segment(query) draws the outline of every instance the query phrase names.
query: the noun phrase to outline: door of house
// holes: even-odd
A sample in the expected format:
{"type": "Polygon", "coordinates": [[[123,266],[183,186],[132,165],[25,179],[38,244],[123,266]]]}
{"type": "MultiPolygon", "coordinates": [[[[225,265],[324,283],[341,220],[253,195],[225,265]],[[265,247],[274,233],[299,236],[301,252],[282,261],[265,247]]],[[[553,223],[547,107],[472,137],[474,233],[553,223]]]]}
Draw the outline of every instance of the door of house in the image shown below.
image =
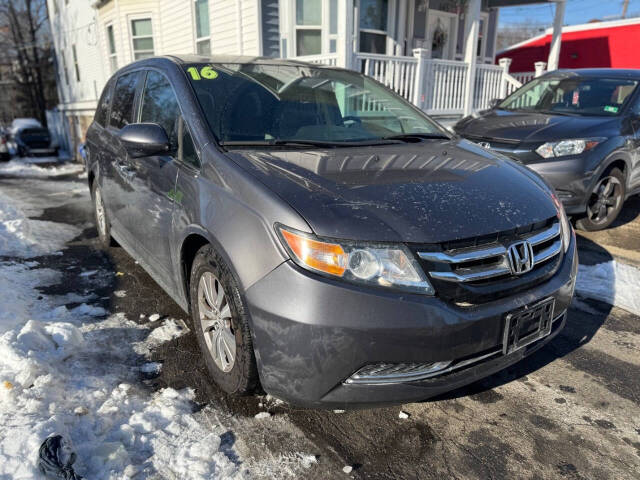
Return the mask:
{"type": "Polygon", "coordinates": [[[431,58],[446,59],[453,59],[455,54],[455,45],[457,34],[457,27],[458,23],[456,14],[446,12],[442,11],[429,9],[427,16],[427,24],[426,35],[427,43],[426,47],[431,51],[431,58]]]}
{"type": "Polygon", "coordinates": [[[450,59],[454,59],[455,53],[458,23],[458,19],[456,14],[428,8],[428,3],[424,0],[414,0],[412,10],[408,16],[408,32],[412,38],[412,48],[424,48],[429,50],[432,58],[450,59]]]}

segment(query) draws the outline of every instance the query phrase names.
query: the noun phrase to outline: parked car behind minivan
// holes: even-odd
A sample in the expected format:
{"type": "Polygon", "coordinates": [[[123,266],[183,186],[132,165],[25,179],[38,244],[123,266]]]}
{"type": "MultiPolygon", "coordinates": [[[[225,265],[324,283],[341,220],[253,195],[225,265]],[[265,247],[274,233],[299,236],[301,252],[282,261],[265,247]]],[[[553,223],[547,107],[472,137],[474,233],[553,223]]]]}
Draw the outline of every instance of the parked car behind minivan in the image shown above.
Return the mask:
{"type": "Polygon", "coordinates": [[[15,143],[18,156],[22,157],[29,156],[57,156],[58,152],[58,148],[51,136],[50,132],[47,128],[34,126],[21,126],[16,129],[13,134],[13,139],[15,143]]]}
{"type": "Polygon", "coordinates": [[[601,230],[611,225],[620,212],[626,198],[640,191],[640,70],[589,69],[569,71],[554,71],[529,82],[493,108],[465,118],[454,127],[455,132],[468,139],[479,143],[523,163],[543,176],[556,190],[568,213],[577,216],[577,227],[586,230],[601,230]]]}
{"type": "Polygon", "coordinates": [[[213,380],[227,393],[248,394],[260,383],[266,392],[299,405],[338,408],[357,405],[368,406],[424,399],[475,381],[516,362],[540,348],[563,328],[574,288],[577,265],[576,241],[563,209],[550,187],[535,173],[474,144],[451,135],[410,104],[374,80],[351,71],[277,59],[182,56],[144,59],[119,70],[107,83],[87,135],[87,168],[100,241],[106,246],[114,239],[130,253],[191,317],[201,352],[213,380]]]}

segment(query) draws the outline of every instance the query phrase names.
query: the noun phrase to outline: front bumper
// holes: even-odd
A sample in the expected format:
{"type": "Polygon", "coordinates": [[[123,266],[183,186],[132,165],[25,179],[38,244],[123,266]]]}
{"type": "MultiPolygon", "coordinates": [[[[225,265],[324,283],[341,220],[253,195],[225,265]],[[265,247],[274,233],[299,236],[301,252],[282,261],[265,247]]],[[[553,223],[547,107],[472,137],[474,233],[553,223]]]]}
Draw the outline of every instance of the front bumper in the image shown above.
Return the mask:
{"type": "Polygon", "coordinates": [[[286,261],[246,292],[251,317],[254,344],[262,386],[270,394],[301,406],[331,408],[368,407],[426,399],[475,381],[513,364],[542,346],[561,330],[573,295],[577,270],[576,241],[572,237],[572,243],[557,272],[550,280],[519,294],[467,308],[458,307],[435,297],[393,293],[354,286],[313,275],[286,261]],[[508,355],[498,354],[455,371],[425,380],[402,383],[374,385],[346,384],[345,380],[363,366],[371,363],[438,362],[477,357],[484,353],[501,350],[506,314],[549,297],[555,298],[554,325],[550,335],[529,346],[508,355]]]}

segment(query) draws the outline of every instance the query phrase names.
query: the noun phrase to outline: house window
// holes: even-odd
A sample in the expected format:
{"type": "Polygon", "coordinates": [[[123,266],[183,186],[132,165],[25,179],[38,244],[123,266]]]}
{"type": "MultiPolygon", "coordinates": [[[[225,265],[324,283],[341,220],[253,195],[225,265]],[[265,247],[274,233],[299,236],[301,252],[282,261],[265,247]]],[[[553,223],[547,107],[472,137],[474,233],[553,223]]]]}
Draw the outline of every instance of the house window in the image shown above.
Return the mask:
{"type": "Polygon", "coordinates": [[[360,0],[360,13],[359,17],[360,35],[360,52],[386,54],[387,27],[388,5],[388,0],[360,0]]]}
{"type": "Polygon", "coordinates": [[[322,53],[322,2],[318,0],[296,0],[296,56],[313,55],[322,53]]]}
{"type": "Polygon", "coordinates": [[[111,73],[114,73],[118,68],[117,55],[116,50],[114,30],[114,25],[107,25],[107,33],[108,51],[109,61],[111,73]]]}
{"type": "Polygon", "coordinates": [[[196,27],[196,54],[209,55],[211,52],[209,15],[209,9],[208,0],[194,0],[195,25],[196,27]]]}
{"type": "Polygon", "coordinates": [[[152,22],[150,18],[145,18],[143,19],[135,19],[131,21],[131,32],[134,57],[134,60],[138,60],[151,57],[154,55],[154,44],[152,28],[152,22]]]}
{"type": "Polygon", "coordinates": [[[75,43],[72,46],[72,54],[75,72],[75,77],[77,82],[81,81],[80,80],[80,73],[78,60],[75,43]]]}

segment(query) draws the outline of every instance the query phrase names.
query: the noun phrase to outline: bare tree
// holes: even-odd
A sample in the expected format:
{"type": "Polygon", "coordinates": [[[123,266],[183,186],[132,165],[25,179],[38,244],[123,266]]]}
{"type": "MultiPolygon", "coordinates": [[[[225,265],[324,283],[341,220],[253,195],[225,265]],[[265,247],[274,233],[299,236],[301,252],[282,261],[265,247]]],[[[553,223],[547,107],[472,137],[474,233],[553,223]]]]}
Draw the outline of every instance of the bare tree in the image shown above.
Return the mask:
{"type": "Polygon", "coordinates": [[[53,74],[51,38],[48,26],[48,16],[46,0],[0,0],[0,50],[5,57],[3,61],[12,64],[12,76],[29,108],[42,123],[46,125],[46,118],[45,111],[48,105],[52,103],[50,84],[53,74]]]}
{"type": "Polygon", "coordinates": [[[543,24],[538,24],[530,22],[522,22],[520,23],[513,23],[499,27],[497,34],[497,40],[496,51],[501,51],[514,44],[527,40],[543,33],[544,33],[546,26],[543,24]]]}

